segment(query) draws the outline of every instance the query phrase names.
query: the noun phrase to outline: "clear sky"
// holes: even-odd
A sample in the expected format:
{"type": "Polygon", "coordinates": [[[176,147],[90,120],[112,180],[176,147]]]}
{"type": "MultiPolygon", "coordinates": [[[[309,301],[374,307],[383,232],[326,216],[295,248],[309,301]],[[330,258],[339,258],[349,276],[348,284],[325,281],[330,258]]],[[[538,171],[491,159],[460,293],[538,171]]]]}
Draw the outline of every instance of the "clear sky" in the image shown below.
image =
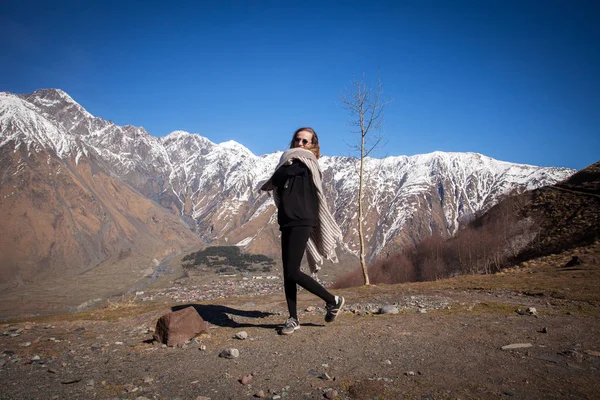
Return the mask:
{"type": "Polygon", "coordinates": [[[501,160],[536,165],[582,168],[600,159],[600,1],[576,0],[370,1],[217,1],[97,1],[91,0],[55,1],[3,0],[0,15],[0,92],[29,93],[41,88],[61,88],[92,114],[122,125],[142,126],[153,136],[163,136],[176,129],[201,134],[216,143],[235,139],[258,155],[284,149],[296,127],[311,126],[318,132],[324,155],[355,155],[347,144],[357,142],[348,125],[350,116],[340,105],[342,90],[363,74],[373,86],[379,70],[386,96],[395,98],[386,108],[383,132],[387,145],[375,156],[410,155],[439,151],[476,152],[501,160]]]}

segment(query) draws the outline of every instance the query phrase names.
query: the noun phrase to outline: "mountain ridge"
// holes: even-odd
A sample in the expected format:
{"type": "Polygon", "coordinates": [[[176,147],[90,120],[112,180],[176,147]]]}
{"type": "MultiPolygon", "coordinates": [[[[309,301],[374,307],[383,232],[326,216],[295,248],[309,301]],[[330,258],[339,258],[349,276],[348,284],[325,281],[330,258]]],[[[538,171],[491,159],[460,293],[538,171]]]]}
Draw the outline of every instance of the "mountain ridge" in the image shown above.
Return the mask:
{"type": "MultiPolygon", "coordinates": [[[[2,166],[18,180],[20,162],[7,154],[11,151],[26,158],[43,153],[47,160],[56,158],[76,171],[86,164],[92,171],[101,172],[172,213],[193,231],[198,238],[198,243],[221,243],[238,244],[248,251],[278,257],[278,229],[275,219],[275,208],[271,197],[258,189],[273,171],[282,152],[257,156],[241,144],[231,141],[216,144],[201,135],[178,130],[160,138],[152,136],[143,127],[119,126],[89,113],[62,90],[45,89],[25,96],[0,92],[0,113],[2,166]]],[[[520,192],[555,183],[571,175],[574,171],[566,168],[540,167],[499,161],[478,153],[446,153],[438,151],[432,153],[412,156],[394,156],[381,159],[367,158],[365,228],[369,259],[418,243],[424,237],[436,232],[448,237],[456,232],[461,223],[488,209],[511,192],[520,192]]],[[[357,158],[325,155],[320,161],[328,203],[344,233],[344,247],[355,255],[358,248],[356,229],[357,158]]],[[[129,213],[128,205],[120,204],[121,209],[129,213]]],[[[2,215],[8,213],[4,207],[0,207],[2,215]]]]}

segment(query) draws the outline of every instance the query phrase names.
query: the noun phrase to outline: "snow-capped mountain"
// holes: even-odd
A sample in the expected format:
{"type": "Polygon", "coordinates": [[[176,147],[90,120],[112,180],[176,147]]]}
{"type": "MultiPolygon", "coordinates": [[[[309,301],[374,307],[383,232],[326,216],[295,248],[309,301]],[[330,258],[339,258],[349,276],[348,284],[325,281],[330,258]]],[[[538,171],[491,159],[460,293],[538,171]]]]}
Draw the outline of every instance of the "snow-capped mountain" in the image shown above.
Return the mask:
{"type": "MultiPolygon", "coordinates": [[[[258,156],[234,141],[217,144],[197,134],[176,131],[162,138],[152,136],[142,128],[118,125],[91,115],[64,92],[53,89],[37,91],[28,95],[0,94],[0,152],[4,176],[11,176],[12,181],[24,184],[22,175],[23,161],[42,154],[64,170],[66,165],[76,176],[86,166],[92,175],[101,172],[132,189],[143,197],[159,204],[183,220],[205,243],[226,242],[243,246],[249,251],[278,256],[276,217],[272,198],[259,190],[260,185],[269,178],[282,152],[258,156]]],[[[447,236],[454,234],[462,221],[493,206],[498,200],[512,191],[522,191],[553,184],[570,176],[575,171],[562,168],[544,168],[498,161],[480,154],[435,152],[423,155],[367,159],[365,229],[370,258],[396,248],[413,244],[434,232],[447,236]]],[[[320,160],[329,204],[344,234],[345,245],[352,252],[358,251],[357,215],[358,160],[354,158],[325,156],[320,160]]],[[[6,211],[6,199],[0,199],[2,216],[6,211]]],[[[2,183],[1,193],[7,197],[6,178],[2,183]]],[[[86,183],[93,190],[93,179],[86,183]]]]}

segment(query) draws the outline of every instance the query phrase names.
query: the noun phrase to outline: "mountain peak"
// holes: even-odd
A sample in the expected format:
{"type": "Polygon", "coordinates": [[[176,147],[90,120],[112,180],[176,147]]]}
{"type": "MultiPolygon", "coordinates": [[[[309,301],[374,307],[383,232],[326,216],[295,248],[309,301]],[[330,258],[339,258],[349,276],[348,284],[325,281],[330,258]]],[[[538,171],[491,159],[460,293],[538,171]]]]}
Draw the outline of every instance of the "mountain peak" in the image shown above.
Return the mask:
{"type": "Polygon", "coordinates": [[[254,155],[250,150],[241,144],[233,140],[229,140],[218,144],[218,146],[222,147],[223,148],[245,153],[251,155],[255,156],[254,155]]]}
{"type": "Polygon", "coordinates": [[[73,108],[78,112],[82,114],[84,118],[94,119],[94,116],[86,110],[69,95],[61,89],[52,88],[48,89],[41,89],[37,90],[31,94],[26,96],[26,100],[38,106],[48,113],[53,114],[57,114],[57,108],[64,110],[72,109],[73,108]]]}

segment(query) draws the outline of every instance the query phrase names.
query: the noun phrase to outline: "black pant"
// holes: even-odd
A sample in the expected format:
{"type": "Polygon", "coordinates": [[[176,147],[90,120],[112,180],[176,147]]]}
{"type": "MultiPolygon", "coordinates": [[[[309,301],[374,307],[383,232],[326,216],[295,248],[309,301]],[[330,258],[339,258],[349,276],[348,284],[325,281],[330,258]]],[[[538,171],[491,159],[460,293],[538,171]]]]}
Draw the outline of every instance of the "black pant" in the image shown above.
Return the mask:
{"type": "Polygon", "coordinates": [[[284,289],[290,317],[297,318],[297,284],[311,293],[319,297],[329,304],[335,304],[335,297],[316,281],[311,277],[300,270],[300,266],[312,227],[308,226],[297,226],[282,229],[281,244],[282,242],[282,257],[284,277],[284,289]]]}

